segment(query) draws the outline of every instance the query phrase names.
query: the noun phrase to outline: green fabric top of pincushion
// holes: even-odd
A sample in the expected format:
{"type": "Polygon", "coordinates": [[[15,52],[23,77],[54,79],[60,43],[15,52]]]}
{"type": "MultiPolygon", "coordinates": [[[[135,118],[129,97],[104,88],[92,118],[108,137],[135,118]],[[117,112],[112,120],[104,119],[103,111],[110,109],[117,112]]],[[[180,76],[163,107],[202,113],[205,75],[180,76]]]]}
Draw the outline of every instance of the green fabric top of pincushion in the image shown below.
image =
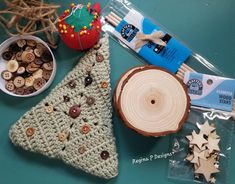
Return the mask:
{"type": "Polygon", "coordinates": [[[87,29],[91,30],[92,26],[89,25],[91,24],[94,19],[94,15],[89,12],[86,6],[84,6],[80,9],[72,10],[70,15],[65,19],[65,22],[71,26],[74,26],[74,32],[78,32],[85,27],[86,25],[87,29]]]}

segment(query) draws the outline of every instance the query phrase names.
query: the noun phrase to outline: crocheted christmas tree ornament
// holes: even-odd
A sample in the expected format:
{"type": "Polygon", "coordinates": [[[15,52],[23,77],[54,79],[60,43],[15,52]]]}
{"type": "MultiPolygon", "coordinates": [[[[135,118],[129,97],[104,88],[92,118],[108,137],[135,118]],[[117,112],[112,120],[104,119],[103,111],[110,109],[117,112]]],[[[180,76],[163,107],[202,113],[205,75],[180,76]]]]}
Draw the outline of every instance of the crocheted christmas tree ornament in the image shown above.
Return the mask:
{"type": "Polygon", "coordinates": [[[48,96],[19,119],[11,128],[9,134],[13,144],[21,147],[26,150],[37,152],[52,158],[60,159],[70,165],[83,170],[96,176],[108,179],[114,177],[118,174],[118,162],[115,141],[112,131],[112,118],[111,93],[110,81],[109,46],[108,37],[106,36],[99,41],[80,61],[77,65],[51,92],[48,96]]]}

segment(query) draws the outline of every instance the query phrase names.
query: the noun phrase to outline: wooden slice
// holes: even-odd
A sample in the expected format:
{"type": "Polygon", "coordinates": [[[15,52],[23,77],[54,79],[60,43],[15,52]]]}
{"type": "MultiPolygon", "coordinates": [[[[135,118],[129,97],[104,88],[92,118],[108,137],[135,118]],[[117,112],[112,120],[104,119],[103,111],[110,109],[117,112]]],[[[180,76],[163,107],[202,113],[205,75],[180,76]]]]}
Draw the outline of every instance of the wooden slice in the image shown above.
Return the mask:
{"type": "Polygon", "coordinates": [[[148,136],[162,136],[168,134],[177,132],[186,120],[188,116],[190,104],[190,101],[185,84],[172,74],[161,68],[147,65],[139,68],[135,68],[123,75],[116,89],[115,96],[116,108],[125,124],[139,133],[148,136]]]}

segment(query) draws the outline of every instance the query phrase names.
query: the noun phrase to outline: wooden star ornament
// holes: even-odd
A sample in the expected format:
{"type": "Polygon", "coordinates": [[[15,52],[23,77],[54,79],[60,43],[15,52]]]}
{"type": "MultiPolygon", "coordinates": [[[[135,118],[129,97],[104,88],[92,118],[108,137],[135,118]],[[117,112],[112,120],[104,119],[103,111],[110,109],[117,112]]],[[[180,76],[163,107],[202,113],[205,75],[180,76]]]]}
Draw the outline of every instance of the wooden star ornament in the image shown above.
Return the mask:
{"type": "Polygon", "coordinates": [[[192,144],[199,146],[197,147],[201,149],[204,144],[208,143],[208,141],[203,137],[203,133],[201,133],[197,134],[194,130],[192,133],[193,140],[192,138],[192,141],[189,143],[192,144]]]}

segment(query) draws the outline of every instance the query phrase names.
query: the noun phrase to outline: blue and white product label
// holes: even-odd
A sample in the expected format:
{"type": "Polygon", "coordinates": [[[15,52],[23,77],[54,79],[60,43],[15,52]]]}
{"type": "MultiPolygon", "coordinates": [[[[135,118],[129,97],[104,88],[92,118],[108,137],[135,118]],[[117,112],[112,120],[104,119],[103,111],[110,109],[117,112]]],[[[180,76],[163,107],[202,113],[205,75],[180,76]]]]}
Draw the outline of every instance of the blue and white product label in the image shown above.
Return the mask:
{"type": "Polygon", "coordinates": [[[142,33],[146,35],[149,35],[155,32],[160,31],[160,27],[154,24],[148,19],[143,17],[143,15],[136,11],[132,9],[116,27],[113,33],[117,38],[123,42],[142,57],[150,64],[157,66],[162,67],[175,74],[184,61],[191,55],[191,51],[186,47],[167,33],[164,33],[164,36],[160,39],[166,43],[166,46],[162,46],[154,43],[150,41],[145,44],[140,48],[136,48],[136,44],[138,40],[136,36],[138,32],[142,33]]]}
{"type": "Polygon", "coordinates": [[[223,110],[229,112],[233,111],[233,105],[235,90],[235,80],[233,79],[226,78],[215,76],[202,74],[198,73],[186,72],[185,75],[184,79],[184,83],[186,84],[188,89],[188,93],[191,99],[191,104],[195,106],[198,106],[207,108],[211,108],[219,110],[223,110]]]}

